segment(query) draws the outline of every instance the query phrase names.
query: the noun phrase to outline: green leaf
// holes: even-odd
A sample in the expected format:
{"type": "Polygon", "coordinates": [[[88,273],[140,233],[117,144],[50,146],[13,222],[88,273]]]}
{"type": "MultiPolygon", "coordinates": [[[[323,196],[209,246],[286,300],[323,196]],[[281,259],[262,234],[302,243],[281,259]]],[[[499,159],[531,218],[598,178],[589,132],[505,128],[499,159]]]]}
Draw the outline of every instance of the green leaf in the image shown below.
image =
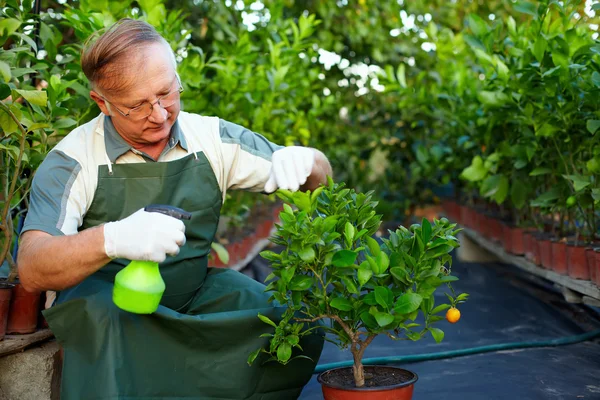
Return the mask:
{"type": "Polygon", "coordinates": [[[353,265],[357,257],[357,253],[353,251],[347,250],[340,250],[333,255],[332,261],[332,265],[336,267],[345,267],[353,265]]]}
{"type": "Polygon", "coordinates": [[[286,284],[289,284],[293,278],[296,270],[296,267],[290,267],[286,268],[280,269],[281,277],[286,284]]]}
{"type": "Polygon", "coordinates": [[[406,293],[399,297],[394,306],[394,312],[401,314],[409,314],[417,310],[420,306],[423,299],[421,295],[414,293],[406,293]]]}
{"type": "Polygon", "coordinates": [[[488,171],[485,167],[482,158],[479,156],[475,156],[472,161],[471,166],[467,167],[460,176],[469,181],[474,182],[482,180],[486,175],[488,171]]]}
{"type": "Polygon", "coordinates": [[[447,254],[451,252],[454,248],[453,246],[446,244],[444,244],[431,249],[426,252],[423,258],[425,260],[427,260],[439,257],[445,254],[447,254]]]}
{"type": "Polygon", "coordinates": [[[14,121],[9,114],[4,111],[5,110],[0,109],[0,126],[4,132],[5,135],[7,136],[12,133],[16,132],[18,130],[18,126],[14,121]]]}
{"type": "Polygon", "coordinates": [[[394,278],[398,279],[400,281],[405,282],[407,276],[407,272],[401,267],[394,267],[390,269],[390,272],[394,278]]]}
{"type": "Polygon", "coordinates": [[[406,79],[405,66],[403,63],[400,63],[398,67],[396,75],[399,83],[402,88],[407,88],[407,83],[406,79]]]}
{"type": "Polygon", "coordinates": [[[262,350],[262,348],[259,348],[251,353],[248,358],[247,361],[248,365],[250,365],[250,367],[262,350]]]}
{"type": "Polygon", "coordinates": [[[600,201],[600,188],[596,188],[591,190],[592,194],[592,198],[596,201],[600,201]]]}
{"type": "Polygon", "coordinates": [[[437,328],[429,328],[430,333],[431,331],[432,336],[437,343],[439,343],[443,340],[444,336],[444,332],[441,330],[437,328]]]}
{"type": "Polygon", "coordinates": [[[391,314],[383,312],[376,312],[375,311],[374,316],[377,322],[380,327],[384,327],[394,322],[394,318],[391,314]]]}
{"type": "Polygon", "coordinates": [[[531,15],[535,17],[539,16],[538,15],[537,13],[537,9],[536,5],[526,1],[519,1],[513,6],[514,10],[523,13],[531,15]]]}
{"type": "Polygon", "coordinates": [[[590,178],[588,176],[576,175],[563,175],[563,177],[573,182],[573,185],[576,192],[580,191],[591,184],[590,178]]]}
{"type": "Polygon", "coordinates": [[[292,351],[292,347],[289,343],[285,342],[284,342],[279,345],[279,346],[277,350],[277,355],[278,361],[282,363],[286,363],[291,357],[292,351]]]}
{"type": "Polygon", "coordinates": [[[11,18],[4,18],[0,20],[0,36],[8,36],[12,34],[17,31],[17,30],[21,25],[21,21],[17,19],[11,18]]]}
{"type": "Polygon", "coordinates": [[[47,106],[47,91],[29,90],[14,90],[26,99],[29,103],[43,107],[47,106]]]}
{"type": "Polygon", "coordinates": [[[7,98],[7,97],[11,95],[11,88],[6,84],[2,83],[1,85],[0,83],[0,100],[3,100],[7,98]]]}
{"type": "Polygon", "coordinates": [[[529,176],[536,176],[543,175],[549,173],[550,173],[553,171],[549,168],[541,167],[537,167],[539,168],[535,168],[532,172],[530,172],[529,176]]]}
{"type": "Polygon", "coordinates": [[[431,224],[426,218],[422,218],[422,228],[421,235],[423,243],[426,244],[428,243],[431,237],[432,229],[431,224]]]}
{"type": "Polygon", "coordinates": [[[272,326],[273,327],[277,328],[277,325],[271,320],[267,317],[259,313],[258,316],[259,319],[265,323],[266,323],[272,326]]]}
{"type": "Polygon", "coordinates": [[[53,124],[53,128],[58,129],[66,128],[71,127],[75,125],[77,125],[77,121],[74,120],[70,118],[63,118],[58,120],[53,124]]]}
{"type": "Polygon", "coordinates": [[[294,346],[298,345],[299,341],[299,336],[297,335],[291,334],[293,335],[289,335],[286,337],[286,341],[292,346],[294,346]]]}
{"type": "Polygon", "coordinates": [[[544,124],[540,126],[536,126],[535,133],[536,136],[549,137],[553,136],[558,130],[559,132],[559,128],[548,123],[544,123],[544,124]]]}
{"type": "Polygon", "coordinates": [[[222,244],[216,242],[212,242],[211,245],[212,250],[214,250],[216,254],[219,259],[223,264],[227,265],[229,261],[229,254],[225,247],[221,245],[222,244]]]}
{"type": "Polygon", "coordinates": [[[377,321],[374,317],[374,316],[369,313],[371,312],[366,311],[362,313],[361,313],[360,317],[366,327],[373,329],[374,329],[379,327],[377,321]]]}
{"type": "Polygon", "coordinates": [[[529,186],[525,184],[522,180],[515,180],[511,186],[511,201],[517,209],[521,209],[525,206],[529,191],[529,186]]]}
{"type": "Polygon", "coordinates": [[[502,204],[508,194],[509,186],[509,182],[507,177],[502,174],[490,176],[482,183],[481,189],[481,193],[484,197],[488,197],[494,199],[498,204],[502,204]]]}
{"type": "Polygon", "coordinates": [[[0,76],[3,78],[4,82],[9,82],[11,78],[11,75],[10,66],[6,63],[2,61],[0,61],[0,76]]]}
{"type": "Polygon", "coordinates": [[[381,286],[377,286],[375,289],[374,294],[375,292],[375,298],[378,304],[387,309],[389,308],[390,304],[388,304],[389,294],[389,289],[386,287],[381,286]]]}
{"type": "Polygon", "coordinates": [[[352,304],[348,299],[340,297],[338,297],[331,300],[330,305],[332,307],[338,309],[342,311],[351,311],[353,308],[352,304]]]}
{"type": "Polygon", "coordinates": [[[596,87],[600,87],[600,73],[596,71],[595,70],[592,74],[592,82],[596,87]]]}
{"type": "Polygon", "coordinates": [[[509,97],[504,92],[500,91],[488,91],[482,90],[477,93],[477,96],[481,103],[487,106],[494,107],[500,107],[504,105],[509,101],[509,97]]]}
{"type": "Polygon", "coordinates": [[[300,211],[304,211],[309,212],[311,208],[311,202],[310,197],[307,192],[298,191],[293,193],[293,198],[294,204],[297,206],[300,211]]]}
{"type": "Polygon", "coordinates": [[[389,259],[386,253],[382,252],[381,252],[376,259],[376,264],[377,262],[378,267],[377,271],[372,271],[375,272],[377,276],[378,275],[385,273],[389,266],[389,259]]]}
{"type": "Polygon", "coordinates": [[[355,230],[354,226],[349,222],[346,222],[344,232],[345,237],[347,246],[350,247],[352,246],[354,240],[355,230]]]}
{"type": "Polygon", "coordinates": [[[341,278],[341,279],[344,284],[344,285],[348,291],[349,292],[353,294],[359,294],[358,288],[357,288],[355,283],[354,280],[350,278],[345,276],[341,278]]]}
{"type": "Polygon", "coordinates": [[[311,287],[313,283],[313,279],[311,277],[304,275],[298,275],[293,278],[288,287],[292,290],[299,291],[303,291],[307,290],[311,287]]]}
{"type": "Polygon", "coordinates": [[[542,62],[546,50],[548,45],[545,39],[540,35],[536,39],[534,43],[532,48],[532,52],[536,58],[538,62],[542,62]]]}
{"type": "Polygon", "coordinates": [[[590,132],[593,136],[596,132],[600,127],[600,120],[588,120],[586,124],[586,126],[589,132],[590,132]]]}
{"type": "Polygon", "coordinates": [[[374,239],[371,237],[366,237],[366,239],[367,245],[371,253],[374,257],[377,257],[381,252],[379,243],[374,239]]]}
{"type": "Polygon", "coordinates": [[[362,286],[363,285],[367,282],[369,281],[373,274],[373,272],[370,268],[366,267],[360,267],[357,274],[359,284],[362,286]]]}
{"type": "Polygon", "coordinates": [[[489,28],[486,22],[480,17],[476,14],[470,14],[468,18],[468,22],[469,26],[473,32],[476,36],[481,36],[488,33],[489,29],[489,28]]]}
{"type": "Polygon", "coordinates": [[[437,314],[450,308],[451,306],[448,304],[442,304],[432,309],[434,310],[431,310],[430,314],[437,314]]]}
{"type": "Polygon", "coordinates": [[[315,255],[315,250],[311,247],[307,247],[302,249],[298,252],[298,254],[303,261],[307,262],[311,262],[315,259],[316,253],[315,255]]]}

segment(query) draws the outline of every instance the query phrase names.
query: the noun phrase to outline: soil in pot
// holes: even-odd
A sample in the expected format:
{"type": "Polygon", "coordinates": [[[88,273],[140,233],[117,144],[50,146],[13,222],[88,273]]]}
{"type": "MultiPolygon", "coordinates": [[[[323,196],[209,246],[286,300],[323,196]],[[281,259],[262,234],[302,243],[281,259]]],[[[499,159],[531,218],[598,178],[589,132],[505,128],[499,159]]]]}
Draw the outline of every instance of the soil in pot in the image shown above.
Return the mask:
{"type": "Polygon", "coordinates": [[[338,368],[326,371],[319,375],[317,379],[321,383],[324,397],[325,400],[359,400],[363,399],[376,400],[408,400],[412,399],[414,385],[418,378],[416,374],[410,371],[400,368],[388,366],[364,366],[365,378],[365,385],[360,388],[355,387],[352,367],[338,368]]]}
{"type": "Polygon", "coordinates": [[[4,339],[5,334],[7,325],[11,298],[12,297],[13,285],[5,282],[0,282],[0,341],[4,339]]]}
{"type": "Polygon", "coordinates": [[[9,333],[14,333],[23,334],[35,332],[37,328],[39,306],[41,293],[39,292],[29,292],[24,289],[20,283],[16,283],[13,292],[13,297],[11,302],[6,332],[9,333]]]}

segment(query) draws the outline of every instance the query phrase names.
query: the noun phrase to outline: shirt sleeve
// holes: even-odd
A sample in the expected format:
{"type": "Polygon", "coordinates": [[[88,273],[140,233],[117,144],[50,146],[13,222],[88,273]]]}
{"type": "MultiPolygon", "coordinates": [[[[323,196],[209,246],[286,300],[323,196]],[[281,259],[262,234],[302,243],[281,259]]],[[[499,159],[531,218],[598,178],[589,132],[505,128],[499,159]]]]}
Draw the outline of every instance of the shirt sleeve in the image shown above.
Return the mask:
{"type": "Polygon", "coordinates": [[[253,191],[262,191],[270,175],[272,153],[284,147],[275,144],[269,141],[263,136],[253,132],[239,125],[220,119],[219,122],[219,132],[221,143],[221,150],[225,173],[225,183],[227,189],[241,189],[253,191]]]}
{"type": "Polygon", "coordinates": [[[63,152],[55,149],[48,154],[38,169],[32,183],[28,213],[23,228],[23,232],[31,230],[41,230],[54,236],[76,234],[82,221],[86,206],[86,198],[81,165],[63,152]]]}

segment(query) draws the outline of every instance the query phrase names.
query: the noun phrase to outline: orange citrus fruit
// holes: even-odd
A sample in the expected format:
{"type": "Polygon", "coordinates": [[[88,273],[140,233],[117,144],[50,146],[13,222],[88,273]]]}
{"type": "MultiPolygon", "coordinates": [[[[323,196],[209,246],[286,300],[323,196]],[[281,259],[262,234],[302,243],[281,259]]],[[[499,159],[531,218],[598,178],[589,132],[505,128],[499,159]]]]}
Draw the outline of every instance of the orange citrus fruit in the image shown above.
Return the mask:
{"type": "Polygon", "coordinates": [[[455,323],[459,321],[461,314],[459,310],[453,307],[447,310],[446,317],[447,321],[454,324],[455,323]]]}

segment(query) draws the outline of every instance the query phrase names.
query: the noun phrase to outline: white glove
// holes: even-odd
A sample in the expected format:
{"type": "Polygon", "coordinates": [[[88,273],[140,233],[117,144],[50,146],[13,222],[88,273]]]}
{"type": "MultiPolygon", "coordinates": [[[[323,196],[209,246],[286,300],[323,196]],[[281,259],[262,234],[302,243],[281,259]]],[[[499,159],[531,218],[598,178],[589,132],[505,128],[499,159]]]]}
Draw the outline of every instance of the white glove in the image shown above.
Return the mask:
{"type": "Polygon", "coordinates": [[[272,165],[269,178],[265,185],[264,190],[267,193],[271,193],[279,189],[287,189],[291,191],[297,191],[300,186],[304,184],[311,173],[315,162],[315,153],[313,149],[305,147],[293,146],[280,149],[274,152],[272,156],[272,165]]]}
{"type": "Polygon", "coordinates": [[[184,223],[180,220],[160,213],[145,211],[141,209],[133,214],[119,221],[104,224],[104,246],[106,254],[112,258],[123,258],[131,260],[139,260],[159,262],[163,262],[167,255],[178,255],[180,248],[186,243],[184,223]]]}

